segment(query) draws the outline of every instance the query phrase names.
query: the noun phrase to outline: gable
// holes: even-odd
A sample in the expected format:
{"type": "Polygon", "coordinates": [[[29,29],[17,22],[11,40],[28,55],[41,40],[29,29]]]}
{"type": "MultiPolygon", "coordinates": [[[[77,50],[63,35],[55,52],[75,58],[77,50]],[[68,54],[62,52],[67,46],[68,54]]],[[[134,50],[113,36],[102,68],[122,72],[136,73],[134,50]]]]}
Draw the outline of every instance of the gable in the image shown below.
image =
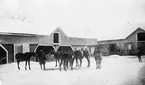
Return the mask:
{"type": "Polygon", "coordinates": [[[61,36],[67,37],[66,33],[64,33],[62,29],[59,27],[53,31],[50,35],[52,35],[54,33],[60,33],[61,36]]]}
{"type": "Polygon", "coordinates": [[[141,32],[145,32],[145,30],[139,27],[137,29],[124,39],[128,40],[126,41],[132,42],[137,41],[137,33],[141,32]]]}
{"type": "Polygon", "coordinates": [[[145,30],[139,27],[134,31],[130,34],[130,35],[126,37],[126,39],[139,32],[145,32],[145,30]]]}

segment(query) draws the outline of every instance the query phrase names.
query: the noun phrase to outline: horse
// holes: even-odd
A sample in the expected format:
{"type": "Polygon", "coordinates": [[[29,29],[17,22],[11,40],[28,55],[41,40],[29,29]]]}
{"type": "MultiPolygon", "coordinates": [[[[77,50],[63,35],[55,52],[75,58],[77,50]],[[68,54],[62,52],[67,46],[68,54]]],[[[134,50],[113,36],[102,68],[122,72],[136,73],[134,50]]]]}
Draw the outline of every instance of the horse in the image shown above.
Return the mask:
{"type": "Polygon", "coordinates": [[[96,49],[95,50],[93,54],[96,62],[96,69],[100,69],[101,67],[102,58],[101,51],[96,49]]]}
{"type": "Polygon", "coordinates": [[[36,52],[38,56],[38,58],[37,56],[40,66],[40,68],[45,70],[45,66],[46,62],[45,63],[46,58],[45,53],[44,54],[43,50],[40,50],[36,51],[36,52]],[[43,69],[42,67],[43,64],[43,69]]]}
{"type": "Polygon", "coordinates": [[[74,57],[76,61],[76,68],[77,66],[81,67],[82,65],[82,59],[85,57],[87,59],[88,63],[87,67],[90,67],[90,58],[89,60],[90,52],[87,50],[76,50],[75,52],[74,50],[75,57],[74,57]],[[80,63],[79,65],[78,60],[79,58],[80,63]]]}
{"type": "Polygon", "coordinates": [[[61,66],[63,63],[64,70],[67,71],[68,66],[68,62],[69,63],[72,71],[73,69],[73,63],[74,59],[73,52],[69,51],[68,52],[64,51],[61,51],[59,55],[60,59],[60,62],[59,67],[61,72],[61,66]]]}
{"type": "Polygon", "coordinates": [[[61,64],[60,63],[60,55],[59,57],[60,52],[58,51],[53,50],[49,52],[51,53],[49,54],[54,55],[56,63],[55,67],[57,67],[57,63],[61,64]]]}
{"type": "Polygon", "coordinates": [[[24,53],[17,53],[15,56],[16,61],[17,59],[17,64],[19,71],[20,69],[19,63],[22,61],[25,61],[25,70],[27,70],[27,64],[28,62],[29,70],[31,70],[30,65],[30,59],[32,56],[37,57],[36,53],[32,52],[26,52],[24,53]]]}
{"type": "Polygon", "coordinates": [[[90,57],[90,52],[88,50],[84,50],[83,53],[83,57],[85,57],[86,58],[88,63],[87,67],[90,67],[90,59],[89,55],[90,57]]]}
{"type": "Polygon", "coordinates": [[[81,50],[78,50],[74,51],[74,56],[75,54],[74,58],[76,61],[76,67],[81,67],[82,63],[83,56],[83,52],[81,50]],[[79,58],[80,63],[79,65],[78,60],[79,58]]]}

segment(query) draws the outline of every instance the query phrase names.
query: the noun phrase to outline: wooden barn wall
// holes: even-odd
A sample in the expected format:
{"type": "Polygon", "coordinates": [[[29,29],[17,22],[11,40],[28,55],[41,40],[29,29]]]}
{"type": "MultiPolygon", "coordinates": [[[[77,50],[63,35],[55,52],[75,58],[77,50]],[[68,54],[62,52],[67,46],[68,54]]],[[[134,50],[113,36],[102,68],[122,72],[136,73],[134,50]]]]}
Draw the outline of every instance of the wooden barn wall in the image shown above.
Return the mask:
{"type": "Polygon", "coordinates": [[[30,52],[34,52],[34,51],[38,44],[30,44],[29,46],[30,48],[30,52]]]}
{"type": "Polygon", "coordinates": [[[14,45],[12,44],[2,44],[4,47],[8,52],[8,61],[9,63],[14,62],[14,45]]]}
{"type": "Polygon", "coordinates": [[[2,44],[23,44],[21,43],[25,44],[23,43],[28,44],[26,43],[33,44],[51,44],[49,42],[50,38],[47,36],[23,36],[9,35],[1,35],[0,38],[1,39],[0,42],[2,44]]]}
{"type": "Polygon", "coordinates": [[[15,49],[14,47],[15,51],[15,55],[17,53],[23,53],[23,45],[21,44],[15,44],[15,49]]]}

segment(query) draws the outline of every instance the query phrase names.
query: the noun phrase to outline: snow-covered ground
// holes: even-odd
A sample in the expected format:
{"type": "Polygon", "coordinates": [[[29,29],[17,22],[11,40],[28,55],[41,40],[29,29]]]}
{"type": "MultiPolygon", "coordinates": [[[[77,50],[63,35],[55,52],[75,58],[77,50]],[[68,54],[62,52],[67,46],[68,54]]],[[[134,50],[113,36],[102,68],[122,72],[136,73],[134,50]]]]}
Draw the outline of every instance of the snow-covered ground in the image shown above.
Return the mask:
{"type": "Polygon", "coordinates": [[[31,62],[31,69],[33,70],[24,70],[24,67],[25,63],[23,62],[20,63],[21,70],[18,70],[17,67],[16,63],[13,63],[4,65],[0,65],[0,77],[2,80],[2,85],[144,85],[140,82],[145,81],[145,58],[143,58],[143,62],[141,63],[139,63],[137,58],[136,57],[128,56],[123,56],[111,55],[113,56],[105,57],[103,59],[102,63],[102,67],[103,68],[95,70],[96,66],[94,58],[91,58],[91,64],[90,68],[87,68],[87,60],[85,59],[83,59],[83,63],[82,68],[77,69],[76,67],[72,72],[71,70],[65,71],[63,70],[60,72],[58,67],[55,67],[55,62],[48,62],[46,65],[46,69],[45,71],[41,70],[39,64],[36,62],[31,62]]]}

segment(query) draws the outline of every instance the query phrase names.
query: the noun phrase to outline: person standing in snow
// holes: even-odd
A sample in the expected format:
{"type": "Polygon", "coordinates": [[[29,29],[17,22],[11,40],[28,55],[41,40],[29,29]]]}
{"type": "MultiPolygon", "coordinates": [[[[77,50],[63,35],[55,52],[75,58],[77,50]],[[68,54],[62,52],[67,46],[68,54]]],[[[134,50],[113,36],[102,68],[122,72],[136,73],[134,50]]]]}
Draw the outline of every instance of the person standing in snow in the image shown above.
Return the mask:
{"type": "Polygon", "coordinates": [[[139,62],[142,62],[141,53],[140,49],[139,51],[138,49],[137,55],[139,62]]]}
{"type": "Polygon", "coordinates": [[[100,69],[101,67],[102,58],[102,54],[100,50],[96,48],[94,51],[94,56],[96,63],[96,69],[100,69]]]}

